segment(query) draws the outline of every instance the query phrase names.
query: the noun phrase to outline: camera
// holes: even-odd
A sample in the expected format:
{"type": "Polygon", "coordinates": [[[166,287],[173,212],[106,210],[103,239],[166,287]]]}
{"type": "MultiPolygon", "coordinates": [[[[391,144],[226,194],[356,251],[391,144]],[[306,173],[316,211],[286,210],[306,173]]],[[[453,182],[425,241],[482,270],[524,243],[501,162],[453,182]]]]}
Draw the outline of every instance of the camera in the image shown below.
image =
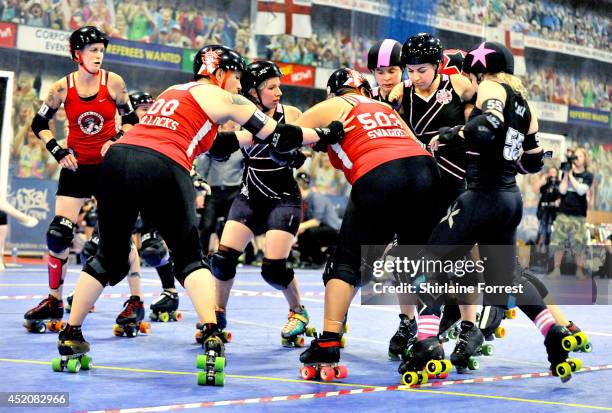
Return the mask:
{"type": "Polygon", "coordinates": [[[578,159],[577,158],[576,154],[575,156],[573,151],[568,151],[566,157],[566,161],[561,163],[559,169],[564,172],[568,172],[571,170],[573,162],[578,159]]]}

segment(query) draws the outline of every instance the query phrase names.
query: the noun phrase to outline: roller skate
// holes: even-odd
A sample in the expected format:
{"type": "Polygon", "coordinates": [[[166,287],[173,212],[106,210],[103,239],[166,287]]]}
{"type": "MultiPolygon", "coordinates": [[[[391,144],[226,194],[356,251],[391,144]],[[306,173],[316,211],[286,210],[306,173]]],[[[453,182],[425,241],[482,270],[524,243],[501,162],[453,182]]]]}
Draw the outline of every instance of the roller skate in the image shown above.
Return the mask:
{"type": "Polygon", "coordinates": [[[144,317],[144,304],[138,296],[131,296],[124,304],[122,312],[117,316],[115,325],[113,331],[114,335],[120,337],[125,334],[128,337],[136,337],[139,333],[150,334],[151,330],[151,324],[143,321],[144,317]]]}
{"type": "MultiPolygon", "coordinates": [[[[219,331],[219,336],[224,343],[228,343],[232,341],[232,333],[226,330],[227,324],[226,313],[224,309],[218,309],[215,311],[217,322],[217,328],[219,331]]],[[[199,344],[202,344],[202,330],[203,326],[199,321],[196,325],[195,341],[199,344]]]]}
{"type": "Polygon", "coordinates": [[[461,320],[461,316],[459,306],[455,303],[451,304],[448,304],[444,306],[441,319],[440,321],[438,337],[442,342],[448,341],[450,339],[456,339],[459,334],[459,325],[461,320]]]}
{"type": "Polygon", "coordinates": [[[29,333],[44,333],[48,330],[52,332],[59,332],[65,325],[62,319],[64,313],[62,300],[60,300],[51,295],[44,299],[35,307],[31,309],[24,314],[24,318],[23,325],[29,333]]]}
{"type": "MultiPolygon", "coordinates": [[[[64,307],[64,310],[66,313],[70,313],[72,305],[74,293],[74,290],[70,292],[66,298],[67,302],[64,307]]],[[[92,307],[89,312],[91,312],[90,313],[95,311],[95,306],[92,306],[92,307]]]]}
{"type": "Polygon", "coordinates": [[[303,352],[300,356],[301,363],[300,374],[304,380],[310,380],[319,378],[324,381],[331,381],[335,379],[340,379],[348,377],[348,371],[347,367],[343,365],[339,365],[340,357],[340,343],[339,334],[331,334],[333,337],[324,337],[325,333],[311,341],[310,347],[303,352]]]}
{"type": "Polygon", "coordinates": [[[399,314],[400,321],[398,329],[389,342],[388,354],[389,360],[398,360],[407,356],[408,349],[410,345],[415,339],[418,330],[416,318],[411,320],[404,314],[399,314]]]}
{"type": "Polygon", "coordinates": [[[77,327],[66,324],[65,328],[60,331],[58,338],[58,349],[60,356],[59,358],[54,358],[51,363],[53,371],[60,372],[66,369],[71,373],[76,373],[81,369],[88,370],[92,367],[91,358],[85,354],[90,351],[90,345],[83,337],[80,326],[77,327]]]}
{"type": "Polygon", "coordinates": [[[558,376],[563,383],[570,381],[572,373],[582,369],[582,363],[580,359],[574,358],[568,358],[570,350],[565,347],[566,339],[575,337],[566,327],[555,325],[550,328],[547,334],[544,342],[548,355],[548,359],[553,376],[558,376]]]}
{"type": "Polygon", "coordinates": [[[424,384],[430,379],[445,379],[452,368],[450,361],[444,359],[445,357],[444,350],[438,337],[433,336],[422,340],[416,340],[409,349],[404,360],[399,366],[398,371],[402,376],[401,384],[405,385],[424,384]]]}
{"type": "Polygon", "coordinates": [[[469,321],[462,321],[460,327],[460,333],[455,347],[450,357],[451,363],[455,366],[458,373],[464,373],[466,369],[475,370],[479,369],[479,363],[476,357],[487,353],[489,348],[483,349],[484,336],[479,328],[469,321]]]}
{"type": "Polygon", "coordinates": [[[563,346],[570,351],[576,351],[588,353],[592,351],[592,343],[588,339],[587,335],[575,324],[571,320],[566,327],[573,336],[565,338],[563,342],[563,346]]]}
{"type": "Polygon", "coordinates": [[[316,331],[314,327],[307,327],[309,320],[309,316],[307,310],[301,305],[302,312],[300,313],[290,310],[288,315],[288,319],[281,332],[281,344],[285,347],[303,347],[305,342],[304,335],[311,337],[316,337],[316,331]]]}
{"type": "Polygon", "coordinates": [[[224,352],[224,343],[219,334],[220,332],[216,324],[208,323],[205,324],[197,323],[201,326],[200,331],[200,335],[202,338],[202,347],[205,353],[197,355],[196,364],[196,368],[204,370],[197,373],[197,385],[203,385],[224,386],[225,376],[224,370],[226,363],[224,352]]]}
{"type": "Polygon", "coordinates": [[[171,320],[178,321],[182,320],[182,313],[178,310],[179,300],[178,293],[164,290],[156,300],[151,303],[150,308],[150,319],[153,321],[167,322],[171,320]]]}

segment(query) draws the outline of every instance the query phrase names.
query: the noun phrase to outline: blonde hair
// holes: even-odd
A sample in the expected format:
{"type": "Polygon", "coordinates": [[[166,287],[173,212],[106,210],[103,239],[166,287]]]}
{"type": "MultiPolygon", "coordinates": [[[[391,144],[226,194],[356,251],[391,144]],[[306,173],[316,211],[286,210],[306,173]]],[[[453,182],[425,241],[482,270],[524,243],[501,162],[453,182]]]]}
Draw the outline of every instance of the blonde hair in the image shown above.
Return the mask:
{"type": "Polygon", "coordinates": [[[589,156],[589,152],[583,147],[577,147],[574,151],[574,153],[581,152],[583,153],[584,157],[584,166],[585,170],[588,170],[590,165],[589,156]]]}
{"type": "Polygon", "coordinates": [[[513,75],[504,72],[500,72],[495,75],[498,79],[507,84],[511,87],[514,92],[518,94],[524,99],[528,99],[528,92],[521,80],[521,79],[513,75]]]}

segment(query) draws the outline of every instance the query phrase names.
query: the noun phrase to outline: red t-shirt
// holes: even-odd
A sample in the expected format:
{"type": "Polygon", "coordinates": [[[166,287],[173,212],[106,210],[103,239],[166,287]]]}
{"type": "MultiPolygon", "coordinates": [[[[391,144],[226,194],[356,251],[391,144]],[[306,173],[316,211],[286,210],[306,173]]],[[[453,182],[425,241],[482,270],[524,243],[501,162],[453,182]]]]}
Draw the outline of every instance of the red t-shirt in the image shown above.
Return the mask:
{"type": "Polygon", "coordinates": [[[161,94],[150,107],[146,114],[141,118],[140,123],[131,128],[121,139],[117,144],[127,144],[147,147],[163,154],[175,161],[188,170],[191,170],[195,157],[209,150],[217,134],[218,126],[210,119],[190,92],[192,88],[204,85],[196,82],[191,82],[173,86],[161,94]]]}
{"type": "Polygon", "coordinates": [[[116,103],[110,96],[107,85],[108,77],[108,71],[100,70],[98,75],[100,83],[98,92],[93,99],[83,100],[78,94],[74,77],[74,72],[67,76],[68,91],[64,105],[67,117],[69,130],[67,141],[67,146],[75,152],[79,164],[102,164],[101,148],[106,142],[116,135],[115,117],[116,111],[116,103]]]}
{"type": "Polygon", "coordinates": [[[354,106],[349,115],[355,117],[348,126],[355,126],[355,128],[347,133],[341,142],[328,147],[328,155],[333,166],[342,170],[350,184],[354,184],[358,179],[371,170],[382,164],[392,160],[416,156],[432,156],[422,145],[411,138],[403,128],[395,111],[387,105],[361,95],[352,94],[341,97],[354,106]]]}

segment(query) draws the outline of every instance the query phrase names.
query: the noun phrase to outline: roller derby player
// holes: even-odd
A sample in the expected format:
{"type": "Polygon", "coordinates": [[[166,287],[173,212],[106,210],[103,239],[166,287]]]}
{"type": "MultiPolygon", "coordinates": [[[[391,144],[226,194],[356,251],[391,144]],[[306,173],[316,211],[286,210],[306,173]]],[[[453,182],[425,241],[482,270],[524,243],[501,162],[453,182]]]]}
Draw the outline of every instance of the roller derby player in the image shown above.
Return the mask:
{"type": "MultiPolygon", "coordinates": [[[[287,154],[278,153],[268,144],[258,143],[241,149],[245,161],[245,165],[240,193],[233,202],[221,238],[219,250],[212,255],[211,262],[212,272],[215,277],[218,325],[223,330],[226,326],[226,310],[240,255],[255,236],[265,234],[265,252],[261,267],[261,275],[267,283],[284,294],[289,306],[288,318],[281,331],[281,344],[287,347],[304,347],[304,335],[314,336],[314,329],[307,327],[309,320],[308,312],[301,302],[298,284],[292,269],[287,267],[287,259],[295,240],[302,214],[302,202],[299,189],[292,170],[304,164],[305,156],[297,149],[287,154]]],[[[282,93],[280,86],[282,74],[275,62],[259,61],[250,64],[241,80],[243,94],[268,116],[280,123],[295,121],[302,114],[296,107],[280,104],[282,93]]],[[[220,154],[214,154],[213,159],[220,161],[229,159],[231,153],[227,151],[220,154]]],[[[220,132],[221,136],[232,132],[220,132]]]]}
{"type": "MultiPolygon", "coordinates": [[[[349,202],[340,231],[338,244],[324,271],[325,295],[325,308],[323,332],[300,357],[302,377],[306,379],[317,377],[328,380],[347,376],[347,369],[340,365],[340,339],[345,317],[355,290],[362,282],[360,267],[373,265],[367,256],[362,263],[361,245],[387,245],[397,233],[399,243],[419,245],[427,241],[438,215],[436,186],[439,181],[434,159],[414,137],[396,112],[389,105],[371,99],[371,87],[360,73],[352,69],[343,68],[335,71],[330,77],[327,84],[328,99],[305,112],[297,122],[300,126],[318,127],[348,112],[350,121],[345,138],[338,144],[326,147],[333,166],[343,171],[352,188],[349,202]],[[376,219],[372,219],[372,211],[385,211],[376,219]],[[402,201],[408,198],[421,200],[407,204],[402,201]],[[419,220],[406,220],[405,216],[418,216],[419,220]]],[[[371,257],[380,256],[381,251],[376,251],[371,257]]]]}
{"type": "MultiPolygon", "coordinates": [[[[225,136],[216,140],[218,125],[233,120],[250,131],[257,141],[270,142],[280,151],[289,146],[314,143],[322,139],[324,143],[335,143],[344,135],[341,122],[333,122],[329,128],[316,130],[278,123],[264,114],[245,98],[234,93],[240,91],[240,78],[245,69],[242,57],[232,49],[218,45],[209,45],[196,52],[193,66],[194,82],[171,86],[158,97],[138,124],[110,147],[105,157],[102,172],[106,178],[101,183],[98,199],[100,240],[98,252],[84,266],[77,282],[69,322],[61,332],[58,341],[60,356],[59,367],[66,365],[70,359],[80,359],[89,349],[89,345],[82,336],[81,326],[88,312],[107,284],[116,285],[127,273],[130,238],[138,213],[159,232],[168,245],[174,265],[175,278],[185,287],[198,315],[205,354],[198,356],[197,365],[202,368],[197,377],[199,385],[224,385],[225,345],[220,337],[215,313],[214,280],[200,247],[194,205],[195,195],[189,172],[196,156],[220,146],[241,146],[237,136],[225,136]]],[[[252,143],[253,139],[249,138],[243,145],[252,143]]]]}
{"type": "Polygon", "coordinates": [[[102,163],[103,152],[116,136],[115,115],[118,110],[122,120],[122,131],[126,131],[139,121],[132,108],[123,79],[117,74],[101,69],[105,51],[109,41],[105,34],[93,26],[83,26],[70,35],[70,53],[73,60],[78,63],[78,70],[52,84],[48,95],[32,122],[31,128],[38,138],[43,140],[47,148],[62,168],[56,196],[55,216],[51,222],[47,234],[49,282],[50,295],[25,314],[24,325],[29,332],[45,331],[44,320],[51,320],[48,325],[58,332],[63,313],[62,286],[67,268],[66,264],[74,233],[74,226],[83,203],[97,193],[98,182],[102,163]],[[63,103],[69,122],[68,148],[60,147],[49,128],[49,122],[63,103]]]}

